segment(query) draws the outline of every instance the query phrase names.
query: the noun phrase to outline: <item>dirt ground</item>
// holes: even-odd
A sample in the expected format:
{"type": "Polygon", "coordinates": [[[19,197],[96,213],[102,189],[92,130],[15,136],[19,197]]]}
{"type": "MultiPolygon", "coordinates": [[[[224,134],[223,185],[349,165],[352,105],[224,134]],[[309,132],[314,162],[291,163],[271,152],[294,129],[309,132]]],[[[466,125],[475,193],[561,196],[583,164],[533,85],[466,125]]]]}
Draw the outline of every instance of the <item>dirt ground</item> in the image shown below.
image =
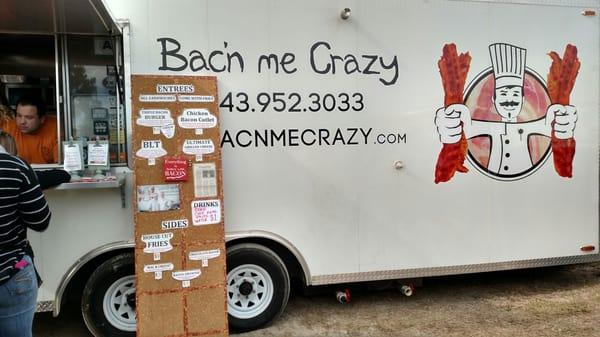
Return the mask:
{"type": "Polygon", "coordinates": [[[462,337],[466,336],[505,337],[528,336],[592,337],[600,335],[600,263],[586,265],[434,278],[425,279],[412,297],[406,297],[396,290],[361,290],[353,292],[352,302],[345,305],[337,304],[332,294],[311,297],[295,296],[281,318],[268,328],[240,335],[244,337],[274,336],[351,336],[462,337]]]}
{"type": "MultiPolygon", "coordinates": [[[[282,337],[311,336],[343,336],[462,337],[466,336],[503,337],[533,336],[542,337],[600,337],[600,287],[600,263],[586,265],[432,278],[425,279],[412,297],[406,297],[393,288],[381,290],[381,285],[354,287],[350,304],[338,304],[334,297],[334,288],[318,288],[313,295],[293,294],[283,316],[267,328],[235,336],[243,337],[274,336],[282,337]]],[[[62,337],[89,336],[75,309],[55,320],[49,314],[37,315],[34,324],[34,337],[62,337]]]]}

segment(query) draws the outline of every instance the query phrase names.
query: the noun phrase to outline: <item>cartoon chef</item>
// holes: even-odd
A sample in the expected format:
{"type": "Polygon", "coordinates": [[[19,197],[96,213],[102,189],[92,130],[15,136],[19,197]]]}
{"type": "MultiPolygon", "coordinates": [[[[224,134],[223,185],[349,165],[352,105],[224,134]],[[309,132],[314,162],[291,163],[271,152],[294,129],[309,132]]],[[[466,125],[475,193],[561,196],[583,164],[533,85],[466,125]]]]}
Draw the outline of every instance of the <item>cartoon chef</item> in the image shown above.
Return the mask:
{"type": "Polygon", "coordinates": [[[550,105],[546,110],[546,115],[539,119],[528,121],[516,121],[524,104],[524,83],[526,60],[526,49],[504,43],[497,43],[489,46],[489,52],[492,65],[494,80],[494,90],[492,101],[495,111],[501,116],[501,121],[471,120],[471,113],[465,104],[453,104],[436,111],[435,123],[442,143],[449,144],[456,143],[460,140],[463,130],[467,139],[482,136],[489,136],[491,141],[489,159],[487,169],[492,174],[502,176],[517,176],[529,170],[534,165],[528,144],[529,135],[539,135],[550,137],[554,126],[555,136],[560,139],[567,139],[573,137],[577,116],[576,107],[557,104],[550,105]]]}

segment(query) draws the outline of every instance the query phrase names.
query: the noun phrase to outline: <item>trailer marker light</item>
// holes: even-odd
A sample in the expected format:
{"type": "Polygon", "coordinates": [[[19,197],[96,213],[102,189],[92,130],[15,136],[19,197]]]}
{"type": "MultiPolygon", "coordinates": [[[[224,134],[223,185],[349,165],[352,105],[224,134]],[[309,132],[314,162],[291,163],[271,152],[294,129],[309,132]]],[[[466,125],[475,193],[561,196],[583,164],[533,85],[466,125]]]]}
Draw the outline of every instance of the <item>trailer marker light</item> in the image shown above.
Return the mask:
{"type": "Polygon", "coordinates": [[[594,10],[584,10],[581,14],[584,16],[593,17],[591,16],[596,16],[596,11],[594,10]]]}
{"type": "Polygon", "coordinates": [[[580,249],[581,251],[586,252],[590,252],[595,251],[596,247],[592,245],[588,245],[586,246],[582,246],[580,249]]]}

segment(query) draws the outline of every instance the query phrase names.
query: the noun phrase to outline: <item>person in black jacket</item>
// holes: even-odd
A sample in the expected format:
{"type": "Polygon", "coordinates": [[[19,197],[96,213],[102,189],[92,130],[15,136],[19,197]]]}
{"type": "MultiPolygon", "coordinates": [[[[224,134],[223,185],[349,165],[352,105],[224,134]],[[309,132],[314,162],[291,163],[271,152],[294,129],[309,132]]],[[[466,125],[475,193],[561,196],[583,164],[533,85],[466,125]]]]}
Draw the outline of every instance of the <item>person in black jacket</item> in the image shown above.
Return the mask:
{"type": "Polygon", "coordinates": [[[70,182],[71,178],[70,174],[68,172],[61,169],[52,169],[48,170],[36,170],[35,172],[37,176],[41,189],[44,190],[61,184],[70,182]]]}
{"type": "MultiPolygon", "coordinates": [[[[65,183],[70,182],[71,177],[69,173],[60,169],[52,169],[48,170],[41,170],[35,171],[41,189],[43,190],[65,183]]],[[[17,156],[17,149],[15,139],[9,134],[0,130],[0,152],[5,152],[14,156],[17,156]]],[[[34,261],[34,254],[33,249],[27,241],[26,254],[34,261]]],[[[34,263],[34,267],[39,288],[43,282],[43,281],[34,263]]]]}
{"type": "Polygon", "coordinates": [[[6,134],[0,130],[0,334],[4,337],[32,337],[32,325],[37,299],[37,281],[32,259],[27,253],[27,228],[41,232],[48,227],[51,215],[49,208],[33,170],[28,164],[21,159],[6,152],[5,146],[9,147],[6,134]]]}

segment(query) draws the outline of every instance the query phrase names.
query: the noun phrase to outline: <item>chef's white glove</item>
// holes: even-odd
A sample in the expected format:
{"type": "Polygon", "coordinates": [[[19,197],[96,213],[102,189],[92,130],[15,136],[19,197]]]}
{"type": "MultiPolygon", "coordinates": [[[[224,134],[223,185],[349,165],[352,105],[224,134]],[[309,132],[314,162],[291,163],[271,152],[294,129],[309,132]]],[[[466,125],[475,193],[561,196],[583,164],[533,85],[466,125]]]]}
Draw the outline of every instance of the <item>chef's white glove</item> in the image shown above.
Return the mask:
{"type": "Polygon", "coordinates": [[[467,106],[463,104],[453,104],[448,106],[448,107],[437,109],[434,122],[436,126],[441,142],[445,144],[451,144],[456,143],[460,140],[462,132],[464,131],[467,137],[470,130],[471,120],[470,112],[467,106]],[[462,121],[463,125],[460,125],[462,121]]]}
{"type": "Polygon", "coordinates": [[[559,139],[566,139],[573,138],[577,120],[577,111],[574,106],[557,104],[553,104],[548,107],[545,120],[546,126],[552,128],[552,122],[554,122],[554,135],[559,139]]]}

